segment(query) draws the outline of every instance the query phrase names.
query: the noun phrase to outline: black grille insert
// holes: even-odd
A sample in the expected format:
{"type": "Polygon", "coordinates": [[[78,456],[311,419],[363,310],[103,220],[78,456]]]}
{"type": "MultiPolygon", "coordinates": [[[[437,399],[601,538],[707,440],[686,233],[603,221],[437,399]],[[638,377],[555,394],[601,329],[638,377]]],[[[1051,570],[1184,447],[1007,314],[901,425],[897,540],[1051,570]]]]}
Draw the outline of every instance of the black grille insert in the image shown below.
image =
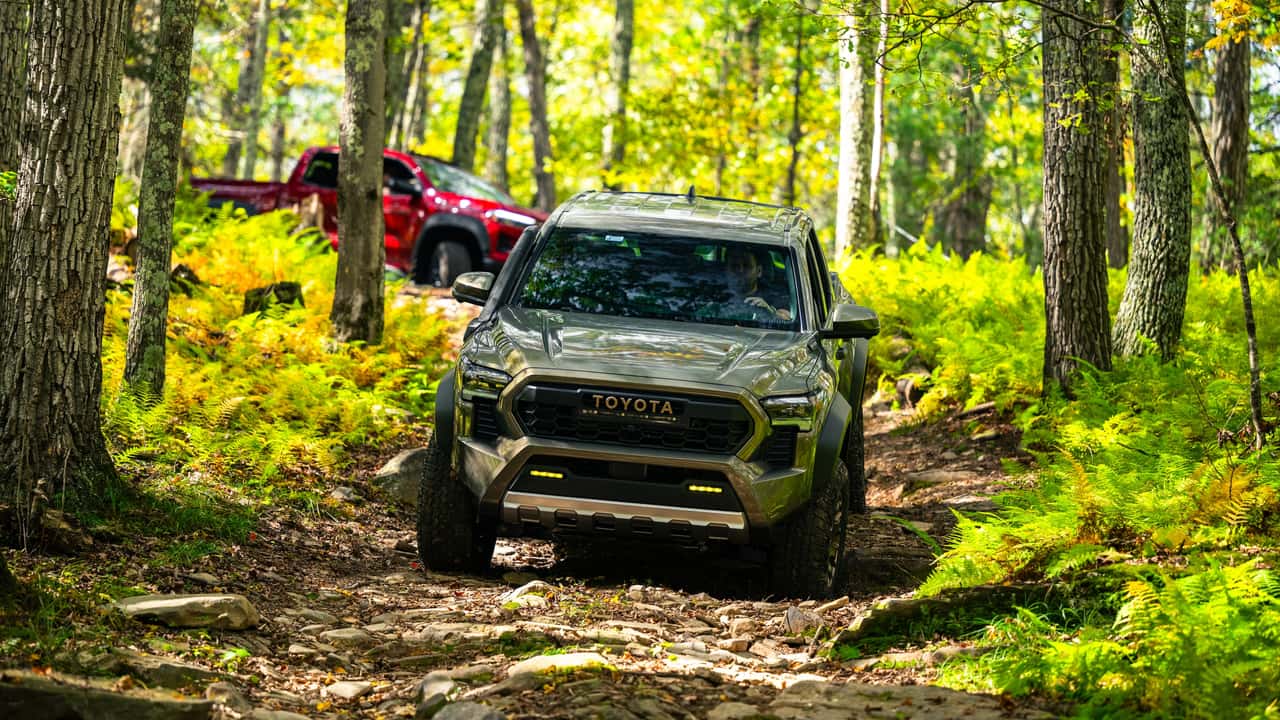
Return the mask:
{"type": "Polygon", "coordinates": [[[477,397],[472,400],[474,407],[472,436],[477,439],[495,441],[499,434],[499,429],[496,408],[496,400],[477,397]]]}
{"type": "Polygon", "coordinates": [[[620,395],[650,397],[651,393],[640,391],[585,389],[563,386],[541,385],[524,388],[516,404],[516,415],[525,433],[537,437],[657,449],[683,450],[727,454],[737,452],[752,434],[752,420],[745,408],[736,400],[661,394],[662,398],[683,403],[682,413],[676,418],[664,419],[581,413],[586,400],[596,394],[613,392],[620,395]]]}
{"type": "Polygon", "coordinates": [[[762,456],[766,465],[771,468],[788,468],[793,466],[795,462],[798,428],[785,426],[781,427],[774,427],[772,434],[765,443],[762,449],[762,456]]]}

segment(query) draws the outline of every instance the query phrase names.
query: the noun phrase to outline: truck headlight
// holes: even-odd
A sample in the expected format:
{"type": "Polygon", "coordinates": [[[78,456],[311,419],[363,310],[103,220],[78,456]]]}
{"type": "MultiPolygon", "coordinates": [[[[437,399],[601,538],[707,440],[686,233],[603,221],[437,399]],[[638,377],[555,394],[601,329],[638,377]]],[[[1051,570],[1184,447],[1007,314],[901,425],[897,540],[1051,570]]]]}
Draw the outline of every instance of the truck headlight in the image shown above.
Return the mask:
{"type": "Polygon", "coordinates": [[[485,213],[486,216],[500,224],[506,225],[514,228],[521,229],[536,223],[536,218],[525,214],[501,209],[495,209],[485,213]]]}
{"type": "Polygon", "coordinates": [[[817,391],[802,395],[790,395],[766,397],[760,401],[762,406],[770,418],[772,424],[776,425],[797,426],[800,430],[807,431],[811,429],[816,408],[817,391]]]}
{"type": "Polygon", "coordinates": [[[503,371],[477,364],[464,358],[461,364],[461,377],[464,396],[477,395],[496,398],[501,391],[511,380],[511,376],[503,371]]]}

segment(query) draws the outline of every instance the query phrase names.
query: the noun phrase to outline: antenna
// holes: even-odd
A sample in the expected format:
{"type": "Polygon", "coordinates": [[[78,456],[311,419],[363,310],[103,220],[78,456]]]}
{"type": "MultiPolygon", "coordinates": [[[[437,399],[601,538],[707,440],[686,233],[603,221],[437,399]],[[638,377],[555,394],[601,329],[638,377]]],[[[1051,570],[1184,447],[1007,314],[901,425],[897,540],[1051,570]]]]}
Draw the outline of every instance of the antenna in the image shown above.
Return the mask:
{"type": "Polygon", "coordinates": [[[691,184],[687,193],[686,198],[691,205],[694,201],[696,196],[695,193],[695,186],[691,184]]]}

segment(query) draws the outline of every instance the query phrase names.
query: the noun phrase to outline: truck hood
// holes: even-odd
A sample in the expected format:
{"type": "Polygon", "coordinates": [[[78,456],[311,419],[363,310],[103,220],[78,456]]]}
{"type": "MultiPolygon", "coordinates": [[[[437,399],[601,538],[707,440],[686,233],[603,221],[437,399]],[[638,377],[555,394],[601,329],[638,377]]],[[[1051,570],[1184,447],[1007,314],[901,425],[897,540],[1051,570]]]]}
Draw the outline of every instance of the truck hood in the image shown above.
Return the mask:
{"type": "Polygon", "coordinates": [[[497,312],[490,330],[476,336],[474,361],[499,367],[513,376],[525,370],[553,372],[557,374],[597,373],[747,388],[756,395],[804,393],[809,390],[809,378],[816,372],[817,357],[810,348],[811,334],[696,323],[639,319],[556,311],[522,309],[507,306],[497,312]]]}

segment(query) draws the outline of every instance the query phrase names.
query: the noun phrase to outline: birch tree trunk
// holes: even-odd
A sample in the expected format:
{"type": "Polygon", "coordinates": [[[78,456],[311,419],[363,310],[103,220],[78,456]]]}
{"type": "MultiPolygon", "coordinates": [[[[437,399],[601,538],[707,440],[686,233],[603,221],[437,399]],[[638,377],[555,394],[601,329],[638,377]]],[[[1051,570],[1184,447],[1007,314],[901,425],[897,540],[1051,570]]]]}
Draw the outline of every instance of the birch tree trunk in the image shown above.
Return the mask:
{"type": "Polygon", "coordinates": [[[480,0],[477,9],[477,27],[472,55],[460,103],[454,140],[452,164],[470,172],[474,166],[478,128],[497,38],[497,29],[501,19],[502,0],[480,0]]]}
{"type": "Polygon", "coordinates": [[[384,282],[385,250],[382,184],[384,133],[386,1],[382,0],[348,0],[346,19],[345,87],[341,118],[341,146],[338,193],[338,221],[340,242],[336,283],[331,315],[334,337],[343,342],[360,341],[370,344],[380,343],[384,324],[384,282]]]}
{"type": "Polygon", "coordinates": [[[1190,210],[1191,200],[1189,120],[1180,101],[1184,85],[1186,10],[1181,0],[1145,0],[1134,5],[1134,36],[1137,43],[1149,47],[1151,52],[1135,53],[1132,62],[1134,153],[1134,192],[1135,220],[1133,250],[1125,290],[1117,313],[1113,341],[1116,351],[1126,356],[1145,352],[1144,338],[1153,341],[1163,360],[1173,359],[1180,338],[1185,307],[1190,255],[1190,210]],[[1164,32],[1150,12],[1149,3],[1158,3],[1164,32]]]}
{"type": "Polygon", "coordinates": [[[151,92],[153,100],[148,125],[145,162],[139,196],[139,245],[137,270],[127,340],[124,380],[132,389],[144,391],[157,400],[161,397],[165,380],[165,348],[169,294],[173,216],[183,124],[187,102],[194,26],[198,10],[198,0],[162,0],[160,8],[160,27],[152,67],[151,92]]]}
{"type": "Polygon", "coordinates": [[[423,28],[427,6],[426,0],[417,0],[413,5],[409,20],[412,33],[402,67],[404,94],[403,102],[399,104],[397,112],[388,115],[393,119],[389,132],[391,146],[397,148],[407,148],[409,144],[408,132],[417,101],[419,69],[423,59],[423,28]]]}
{"type": "MultiPolygon", "coordinates": [[[[1043,133],[1044,268],[1046,327],[1043,375],[1045,390],[1056,384],[1068,392],[1082,361],[1104,370],[1111,368],[1111,336],[1107,289],[1105,220],[1105,117],[1102,105],[1111,100],[1101,74],[1102,44],[1110,39],[1095,27],[1047,7],[1042,10],[1044,108],[1043,133]]],[[[1096,2],[1089,0],[1063,0],[1062,9],[1091,22],[1100,22],[1096,2]]]]}
{"type": "MultiPolygon", "coordinates": [[[[1239,218],[1247,200],[1250,98],[1251,92],[1250,39],[1231,41],[1218,49],[1213,65],[1214,85],[1210,130],[1214,162],[1219,169],[1221,182],[1231,214],[1239,218]]],[[[1206,235],[1201,262],[1205,268],[1232,269],[1235,263],[1228,232],[1219,214],[1210,212],[1206,224],[1206,235]]]]}
{"type": "Polygon", "coordinates": [[[842,20],[844,32],[839,42],[840,127],[836,227],[836,256],[841,257],[852,249],[864,247],[872,241],[873,222],[870,196],[874,101],[874,51],[876,40],[866,19],[855,15],[847,15],[842,20]]]}
{"type": "Polygon", "coordinates": [[[556,207],[556,193],[552,151],[547,113],[545,82],[545,67],[541,47],[536,30],[536,20],[531,0],[516,0],[517,4],[525,65],[526,77],[529,89],[530,129],[533,140],[535,162],[536,208],[549,212],[556,207]]]}
{"type": "Polygon", "coordinates": [[[880,0],[877,41],[875,54],[873,103],[872,114],[873,119],[869,186],[868,190],[872,221],[871,235],[873,243],[884,243],[886,248],[893,232],[891,223],[886,228],[881,207],[881,179],[885,148],[885,99],[887,81],[886,72],[890,10],[889,0],[880,0]]]}
{"type": "Polygon", "coordinates": [[[244,144],[244,177],[251,180],[255,178],[258,153],[258,137],[261,124],[263,105],[263,85],[265,77],[265,68],[271,20],[270,0],[259,0],[256,25],[258,29],[251,62],[252,74],[250,81],[244,144]]]}
{"type": "MultiPolygon", "coordinates": [[[[430,56],[430,44],[423,38],[421,43],[411,91],[412,99],[404,133],[404,144],[408,146],[424,140],[427,134],[430,106],[430,81],[429,64],[427,60],[430,56]]],[[[421,4],[421,15],[420,24],[429,23],[431,4],[423,0],[421,4]]]]}
{"type": "Polygon", "coordinates": [[[49,495],[63,493],[69,506],[98,504],[118,481],[100,425],[101,361],[107,241],[119,127],[118,104],[123,63],[123,40],[130,4],[128,0],[36,0],[31,7],[26,71],[27,89],[20,133],[22,147],[11,239],[0,279],[0,502],[14,503],[18,537],[27,534],[37,488],[43,484],[49,495]]]}
{"type": "Polygon", "coordinates": [[[634,0],[616,0],[614,29],[610,58],[611,83],[607,92],[608,96],[606,102],[609,113],[602,136],[603,178],[605,187],[617,190],[620,186],[615,176],[625,159],[627,118],[626,111],[630,74],[630,63],[634,34],[634,0]]]}
{"type": "Polygon", "coordinates": [[[499,28],[498,42],[495,51],[495,67],[491,72],[490,80],[489,129],[486,145],[486,177],[498,187],[506,192],[509,188],[508,157],[511,117],[511,102],[509,48],[508,35],[504,23],[499,28]]]}
{"type": "Polygon", "coordinates": [[[254,66],[256,61],[255,50],[258,45],[259,27],[256,13],[249,21],[245,34],[245,40],[248,52],[244,53],[235,91],[223,100],[223,122],[227,126],[229,135],[227,151],[223,158],[222,175],[231,178],[239,177],[242,159],[245,135],[244,128],[247,118],[247,110],[251,100],[254,66]]]}

